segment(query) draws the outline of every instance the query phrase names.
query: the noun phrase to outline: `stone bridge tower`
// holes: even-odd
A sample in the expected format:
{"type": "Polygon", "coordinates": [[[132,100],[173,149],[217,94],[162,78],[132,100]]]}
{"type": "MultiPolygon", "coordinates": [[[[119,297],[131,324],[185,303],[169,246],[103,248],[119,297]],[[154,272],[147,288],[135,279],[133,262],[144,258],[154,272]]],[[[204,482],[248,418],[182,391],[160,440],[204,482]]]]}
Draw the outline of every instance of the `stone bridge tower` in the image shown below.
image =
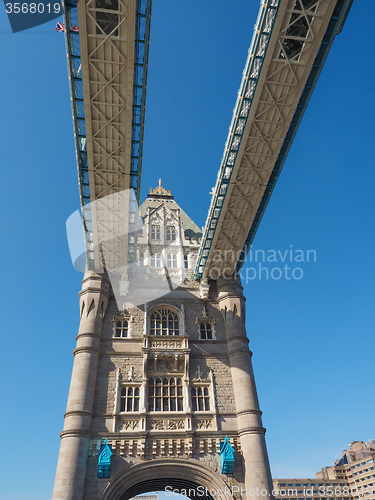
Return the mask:
{"type": "Polygon", "coordinates": [[[193,278],[193,268],[201,235],[200,230],[160,184],[150,193],[140,209],[144,224],[137,246],[138,262],[146,282],[156,276],[171,284],[168,295],[154,297],[149,303],[118,309],[108,277],[86,271],[80,294],[80,325],[74,357],[74,363],[55,482],[53,500],[127,500],[134,495],[168,487],[180,490],[189,497],[214,498],[219,496],[226,499],[269,496],[272,486],[264,435],[245,327],[245,299],[238,279],[223,279],[211,282],[203,292],[193,278]]]}

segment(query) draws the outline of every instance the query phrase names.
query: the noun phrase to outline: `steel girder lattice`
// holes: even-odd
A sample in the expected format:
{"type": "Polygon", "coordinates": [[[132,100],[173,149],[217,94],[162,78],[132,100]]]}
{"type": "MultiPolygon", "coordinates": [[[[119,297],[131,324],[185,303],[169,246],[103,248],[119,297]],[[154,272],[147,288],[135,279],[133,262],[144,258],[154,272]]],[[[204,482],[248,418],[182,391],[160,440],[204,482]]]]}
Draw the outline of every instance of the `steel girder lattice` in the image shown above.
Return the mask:
{"type": "Polygon", "coordinates": [[[75,133],[81,130],[76,144],[81,196],[82,212],[85,228],[87,259],[88,266],[99,271],[103,269],[122,272],[123,265],[134,259],[135,247],[134,235],[128,238],[128,234],[134,232],[136,202],[139,198],[144,122],[148,51],[151,8],[151,0],[90,0],[73,4],[65,4],[65,18],[68,23],[74,14],[72,8],[78,12],[79,44],[74,47],[70,42],[72,34],[67,38],[68,65],[70,77],[75,133]],[[79,57],[79,68],[82,83],[77,87],[77,57],[79,57]],[[112,196],[128,190],[133,194],[122,196],[112,196]],[[81,161],[83,151],[85,155],[85,162],[81,161]]]}
{"type": "Polygon", "coordinates": [[[213,195],[195,268],[195,277],[205,279],[233,275],[239,269],[238,260],[246,256],[244,249],[251,228],[265,194],[270,188],[270,178],[299,103],[307,81],[337,3],[337,0],[290,0],[286,2],[271,0],[262,5],[248,57],[225,149],[213,195]]]}

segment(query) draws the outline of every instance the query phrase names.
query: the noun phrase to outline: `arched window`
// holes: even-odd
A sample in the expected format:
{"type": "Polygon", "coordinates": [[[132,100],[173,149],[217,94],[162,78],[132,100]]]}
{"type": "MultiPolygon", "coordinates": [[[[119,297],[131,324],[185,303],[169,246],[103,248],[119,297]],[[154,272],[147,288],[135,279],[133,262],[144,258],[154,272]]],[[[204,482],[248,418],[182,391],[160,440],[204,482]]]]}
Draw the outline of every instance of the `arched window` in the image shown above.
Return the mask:
{"type": "Polygon", "coordinates": [[[199,387],[193,387],[191,391],[192,409],[194,411],[210,411],[209,394],[208,387],[197,386],[199,387]]]}
{"type": "Polygon", "coordinates": [[[176,239],[176,230],[174,226],[167,226],[166,235],[167,242],[168,241],[175,241],[176,239]]]}
{"type": "Polygon", "coordinates": [[[150,335],[179,335],[179,322],[178,315],[174,312],[166,308],[162,308],[152,312],[150,316],[150,335]]]}
{"type": "Polygon", "coordinates": [[[130,412],[135,411],[139,411],[139,407],[140,391],[138,387],[127,386],[129,387],[123,387],[121,392],[120,405],[120,411],[123,412],[125,411],[130,412]]]}
{"type": "Polygon", "coordinates": [[[152,377],[149,381],[148,411],[183,411],[183,387],[181,378],[169,377],[159,378],[161,377],[152,377]]]}
{"type": "Polygon", "coordinates": [[[200,339],[206,340],[210,340],[213,338],[212,331],[212,324],[208,321],[200,322],[200,339]]]}
{"type": "Polygon", "coordinates": [[[185,254],[183,259],[184,261],[184,268],[187,269],[188,269],[188,255],[185,254]]]}
{"type": "Polygon", "coordinates": [[[151,225],[151,235],[150,235],[152,240],[160,240],[160,226],[158,225],[151,225]]]}
{"type": "Polygon", "coordinates": [[[128,337],[129,329],[129,323],[128,319],[122,319],[116,318],[115,321],[115,327],[114,336],[117,338],[124,338],[128,337]]]}

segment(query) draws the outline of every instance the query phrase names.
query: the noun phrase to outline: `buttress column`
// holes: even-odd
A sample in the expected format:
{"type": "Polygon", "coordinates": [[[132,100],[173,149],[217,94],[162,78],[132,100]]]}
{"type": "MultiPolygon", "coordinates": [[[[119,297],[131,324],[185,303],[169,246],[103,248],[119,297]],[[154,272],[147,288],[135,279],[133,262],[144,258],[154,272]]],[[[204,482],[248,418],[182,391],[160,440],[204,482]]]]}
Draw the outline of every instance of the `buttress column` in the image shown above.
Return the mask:
{"type": "Polygon", "coordinates": [[[245,467],[245,479],[246,495],[242,494],[244,498],[272,496],[272,481],[265,441],[265,431],[262,422],[251,360],[251,353],[248,346],[248,340],[245,328],[245,299],[242,293],[242,287],[238,278],[227,279],[221,278],[217,282],[220,309],[224,319],[228,352],[232,377],[236,409],[238,430],[245,467]]]}
{"type": "Polygon", "coordinates": [[[91,271],[87,271],[84,277],[80,294],[80,304],[81,318],[76,347],[74,351],[74,361],[63,431],[60,435],[61,442],[53,495],[53,500],[83,500],[88,454],[98,363],[99,358],[103,318],[108,304],[109,288],[109,281],[105,276],[97,274],[91,271]]]}

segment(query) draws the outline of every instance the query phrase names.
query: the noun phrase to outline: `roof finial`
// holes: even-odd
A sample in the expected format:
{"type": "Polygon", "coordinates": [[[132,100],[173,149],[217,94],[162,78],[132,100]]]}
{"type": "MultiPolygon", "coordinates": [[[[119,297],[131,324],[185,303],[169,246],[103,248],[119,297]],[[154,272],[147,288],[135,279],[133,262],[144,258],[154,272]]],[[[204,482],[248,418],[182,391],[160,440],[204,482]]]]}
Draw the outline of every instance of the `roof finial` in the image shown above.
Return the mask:
{"type": "Polygon", "coordinates": [[[166,189],[162,187],[162,180],[163,179],[159,178],[158,185],[155,189],[150,188],[150,192],[148,196],[152,196],[153,195],[171,198],[173,199],[173,197],[171,194],[171,190],[166,190],[166,189]]]}

